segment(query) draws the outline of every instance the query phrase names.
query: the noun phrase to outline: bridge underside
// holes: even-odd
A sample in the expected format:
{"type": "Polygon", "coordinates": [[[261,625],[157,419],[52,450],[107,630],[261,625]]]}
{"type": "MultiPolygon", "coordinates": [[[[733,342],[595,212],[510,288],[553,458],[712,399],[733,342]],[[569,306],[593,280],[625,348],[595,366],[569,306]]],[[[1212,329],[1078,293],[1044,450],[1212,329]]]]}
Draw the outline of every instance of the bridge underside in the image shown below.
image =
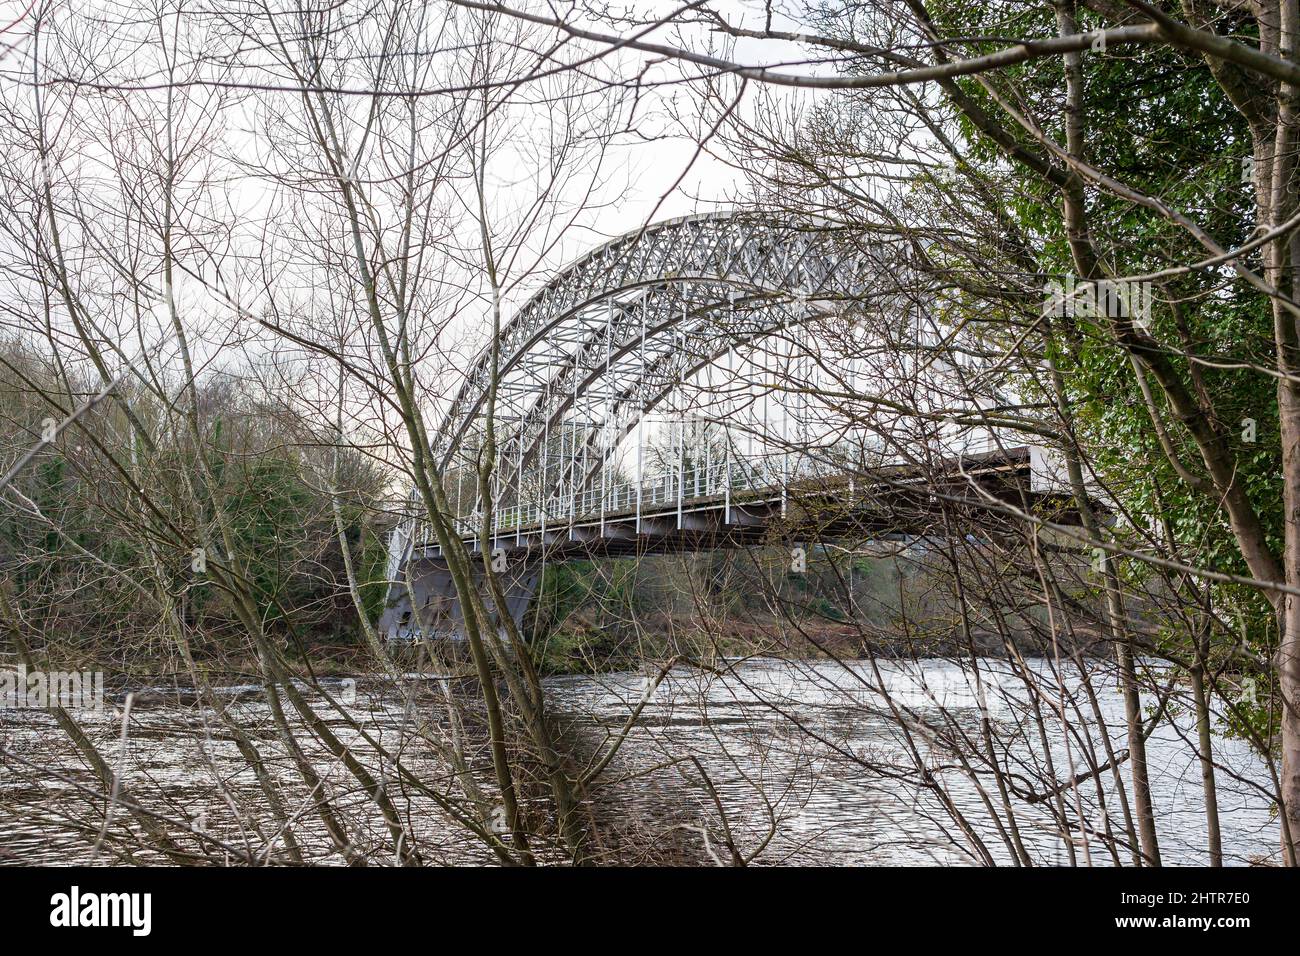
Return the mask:
{"type": "MultiPolygon", "coordinates": [[[[543,562],[685,553],[756,546],[846,540],[861,541],[947,536],[945,521],[964,509],[963,532],[991,536],[1011,532],[1016,523],[1005,517],[998,503],[1042,513],[1057,523],[1076,524],[1064,494],[1035,490],[1028,448],[968,457],[943,481],[918,482],[915,469],[893,468],[865,486],[849,480],[793,482],[784,487],[750,492],[736,498],[727,493],[667,502],[641,501],[640,507],[492,530],[488,544],[516,624],[521,624],[538,585],[543,562]]],[[[442,550],[436,542],[415,542],[406,566],[415,592],[414,606],[405,579],[394,588],[379,627],[392,640],[413,640],[421,634],[440,639],[462,640],[461,611],[442,550]]],[[[481,564],[481,541],[465,541],[481,564]]]]}

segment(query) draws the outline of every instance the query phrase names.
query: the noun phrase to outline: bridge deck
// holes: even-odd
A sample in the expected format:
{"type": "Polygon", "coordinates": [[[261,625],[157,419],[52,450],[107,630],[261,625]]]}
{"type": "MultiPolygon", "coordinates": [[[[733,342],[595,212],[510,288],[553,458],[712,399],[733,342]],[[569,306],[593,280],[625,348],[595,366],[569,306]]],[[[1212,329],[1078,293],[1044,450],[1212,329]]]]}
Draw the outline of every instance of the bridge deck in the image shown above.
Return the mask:
{"type": "MultiPolygon", "coordinates": [[[[501,509],[487,541],[487,550],[511,554],[544,550],[551,558],[610,556],[697,551],[740,546],[774,540],[903,535],[934,532],[946,509],[965,507],[985,512],[987,527],[996,521],[996,506],[986,495],[1019,508],[1047,503],[1062,507],[1061,495],[1034,490],[1030,449],[1022,447],[963,456],[929,467],[892,465],[852,479],[842,476],[806,478],[768,486],[709,489],[708,494],[686,495],[689,482],[676,483],[683,493],[672,494],[673,484],[644,487],[635,499],[601,497],[597,505],[562,517],[516,508],[501,509]]],[[[439,560],[442,548],[427,536],[417,539],[411,557],[439,560]]],[[[462,523],[465,543],[475,552],[484,546],[472,520],[462,523]]]]}

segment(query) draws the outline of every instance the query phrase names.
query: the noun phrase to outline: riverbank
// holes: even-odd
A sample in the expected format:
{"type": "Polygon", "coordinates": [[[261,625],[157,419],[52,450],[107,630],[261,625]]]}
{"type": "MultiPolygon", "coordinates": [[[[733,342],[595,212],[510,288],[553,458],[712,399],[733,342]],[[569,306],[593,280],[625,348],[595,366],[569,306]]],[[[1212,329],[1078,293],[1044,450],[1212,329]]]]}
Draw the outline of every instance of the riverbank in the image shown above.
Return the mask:
{"type": "MultiPolygon", "coordinates": [[[[692,614],[659,614],[626,629],[580,613],[538,641],[539,665],[546,674],[594,674],[641,668],[645,662],[672,659],[707,661],[719,658],[767,658],[787,660],[855,660],[873,657],[887,659],[1007,657],[1009,652],[1002,635],[974,628],[968,636],[956,628],[935,626],[926,631],[893,629],[815,616],[799,618],[750,614],[718,620],[692,614]]],[[[1089,644],[1082,651],[1089,655],[1101,652],[1101,644],[1089,644]]],[[[1027,639],[1020,652],[1031,655],[1037,652],[1027,639]]]]}

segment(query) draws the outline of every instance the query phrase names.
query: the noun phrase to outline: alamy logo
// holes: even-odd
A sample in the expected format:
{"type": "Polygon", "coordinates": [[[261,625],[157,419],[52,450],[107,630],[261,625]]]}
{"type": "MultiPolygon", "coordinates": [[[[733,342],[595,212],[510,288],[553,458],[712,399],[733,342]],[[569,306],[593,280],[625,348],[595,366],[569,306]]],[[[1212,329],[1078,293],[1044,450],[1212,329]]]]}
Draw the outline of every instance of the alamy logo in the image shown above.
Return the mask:
{"type": "Polygon", "coordinates": [[[81,893],[78,886],[73,885],[69,893],[59,893],[52,896],[50,922],[52,927],[130,927],[136,937],[148,936],[151,931],[151,893],[81,893]]]}
{"type": "Polygon", "coordinates": [[[899,706],[914,709],[936,708],[944,711],[977,710],[985,717],[999,717],[1006,708],[1006,701],[1014,696],[1014,684],[1010,690],[1004,685],[1002,675],[992,673],[977,675],[959,672],[950,674],[943,673],[925,676],[902,673],[887,677],[882,688],[886,699],[899,706]]]}
{"type": "Polygon", "coordinates": [[[1153,290],[1151,281],[1106,280],[1079,282],[1072,276],[1067,276],[1064,282],[1050,280],[1044,286],[1044,314],[1054,316],[1132,318],[1140,325],[1144,325],[1150,320],[1153,297],[1153,290]]]}
{"type": "Polygon", "coordinates": [[[16,668],[0,670],[0,709],[47,709],[55,706],[70,709],[102,711],[104,705],[103,672],[44,671],[34,670],[29,672],[24,664],[16,668]]]}

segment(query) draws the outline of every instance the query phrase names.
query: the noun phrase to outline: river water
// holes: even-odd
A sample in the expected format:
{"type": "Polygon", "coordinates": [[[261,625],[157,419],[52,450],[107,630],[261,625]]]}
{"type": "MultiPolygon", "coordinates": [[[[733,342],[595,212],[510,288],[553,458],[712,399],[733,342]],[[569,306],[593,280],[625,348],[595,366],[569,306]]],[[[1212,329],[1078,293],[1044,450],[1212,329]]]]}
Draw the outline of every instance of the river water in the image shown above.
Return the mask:
{"type": "MultiPolygon", "coordinates": [[[[639,672],[549,678],[546,687],[558,727],[581,759],[621,732],[634,706],[646,703],[593,797],[595,818],[616,834],[599,845],[616,862],[731,862],[734,853],[762,864],[966,864],[982,862],[972,845],[979,841],[996,863],[1013,861],[983,802],[998,797],[986,778],[983,796],[948,752],[921,733],[903,739],[878,690],[883,687],[917,719],[979,743],[983,711],[995,733],[993,755],[1024,794],[1041,790],[1041,779],[1065,780],[1086,768],[1085,748],[1102,753],[1103,733],[1093,715],[1070,736],[1049,718],[1047,739],[1018,729],[1025,710],[1024,689],[990,662],[978,694],[960,667],[943,660],[885,664],[752,660],[722,664],[714,673],[678,666],[655,688],[639,672]],[[918,762],[942,791],[916,785],[918,762]],[[966,821],[970,835],[956,824],[944,801],[966,821]]],[[[135,707],[123,747],[119,712],[81,718],[136,798],[235,845],[256,844],[235,808],[248,808],[257,792],[254,777],[229,736],[209,708],[143,699],[135,707]]],[[[0,845],[0,863],[114,862],[94,848],[103,805],[94,796],[95,783],[46,712],[0,710],[0,845]]],[[[1164,864],[1206,863],[1201,781],[1190,716],[1175,711],[1153,734],[1147,745],[1164,864]]],[[[1096,834],[1108,813],[1114,830],[1124,826],[1111,775],[1061,792],[1071,826],[1064,834],[1043,801],[1014,800],[1019,839],[1037,864],[1070,863],[1108,865],[1114,861],[1096,834]]],[[[392,685],[363,679],[344,688],[347,711],[374,740],[391,749],[403,746],[408,766],[440,793],[455,793],[445,761],[413,744],[412,726],[434,714],[425,730],[444,728],[435,681],[405,700],[392,685]]],[[[1266,795],[1267,769],[1243,742],[1217,738],[1218,795],[1227,863],[1240,864],[1274,857],[1277,831],[1266,795]]],[[[431,848],[424,855],[430,864],[491,861],[435,804],[399,787],[412,827],[431,848]]],[[[265,700],[253,693],[234,700],[228,709],[264,750],[275,776],[288,780],[295,774],[278,747],[265,700]]],[[[383,839],[371,807],[330,754],[311,754],[352,826],[383,839]]],[[[1098,681],[1098,707],[1115,749],[1123,750],[1123,710],[1117,690],[1098,681]]],[[[313,706],[363,759],[370,745],[316,695],[313,706]]],[[[337,862],[324,843],[308,856],[321,862],[337,862]]],[[[1046,682],[1069,699],[1078,684],[1046,682]]]]}
{"type": "MultiPolygon", "coordinates": [[[[980,702],[965,671],[948,661],[930,660],[920,665],[881,663],[879,673],[865,663],[748,661],[717,677],[682,669],[657,690],[631,738],[629,749],[639,764],[691,753],[700,760],[738,828],[749,834],[749,847],[776,829],[761,858],[767,861],[809,864],[921,864],[974,862],[942,809],[924,791],[882,772],[914,767],[876,688],[889,688],[892,698],[936,726],[944,724],[939,710],[972,735],[979,726],[980,702]]],[[[1200,768],[1189,741],[1196,739],[1190,715],[1178,715],[1158,728],[1147,744],[1163,863],[1200,865],[1208,861],[1200,768]]],[[[1245,863],[1275,854],[1276,829],[1262,785],[1269,779],[1262,762],[1241,740],[1216,740],[1219,811],[1227,863],[1245,863]]],[[[642,675],[621,674],[555,680],[555,703],[583,721],[617,725],[645,686],[642,675]]],[[[943,751],[917,743],[960,809],[970,808],[970,821],[999,862],[1010,862],[979,810],[979,795],[943,751]]],[[[1038,863],[1069,863],[1066,840],[1049,813],[1023,812],[1019,830],[1038,863]]],[[[1009,674],[994,673],[992,682],[1014,700],[1006,700],[990,687],[983,700],[992,721],[1013,739],[1019,693],[1009,674]]],[[[1123,699],[1112,684],[1097,687],[1102,715],[1116,749],[1123,749],[1123,699]]],[[[1035,740],[1019,740],[1020,759],[1007,762],[1011,768],[1042,767],[1042,748],[1035,740]]],[[[1106,865],[1109,856],[1075,831],[1076,862],[1106,865]]],[[[1100,821],[1094,787],[1069,792],[1067,804],[1081,801],[1087,818],[1100,821]]],[[[1069,767],[1070,753],[1058,729],[1049,742],[1057,768],[1069,767]]],[[[1108,774],[1105,789],[1117,827],[1121,815],[1108,774]]],[[[1088,729],[1098,742],[1102,733],[1094,722],[1088,729]]],[[[1084,767],[1074,747],[1076,772],[1084,767]]]]}

